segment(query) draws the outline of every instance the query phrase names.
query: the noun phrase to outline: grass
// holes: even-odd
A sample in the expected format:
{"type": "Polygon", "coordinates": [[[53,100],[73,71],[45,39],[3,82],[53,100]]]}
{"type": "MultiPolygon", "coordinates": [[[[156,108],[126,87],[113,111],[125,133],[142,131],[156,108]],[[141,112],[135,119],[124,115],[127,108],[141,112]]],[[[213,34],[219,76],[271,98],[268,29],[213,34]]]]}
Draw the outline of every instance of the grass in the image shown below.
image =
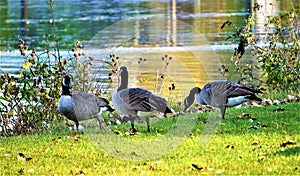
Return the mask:
{"type": "Polygon", "coordinates": [[[116,126],[111,126],[112,130],[118,130],[120,134],[98,132],[85,130],[83,134],[75,134],[71,131],[61,131],[56,133],[13,137],[1,139],[0,154],[0,175],[28,174],[35,175],[65,175],[69,174],[75,175],[179,175],[218,174],[288,174],[293,175],[300,174],[300,103],[291,103],[274,106],[241,108],[237,109],[228,109],[224,120],[220,121],[212,116],[213,112],[172,117],[152,120],[151,132],[147,134],[145,125],[138,125],[139,135],[126,135],[126,130],[130,127],[129,123],[116,126]],[[251,119],[246,115],[239,117],[243,113],[249,114],[251,119]],[[279,107],[285,111],[274,111],[279,107]],[[215,126],[212,124],[220,124],[215,126]]]}

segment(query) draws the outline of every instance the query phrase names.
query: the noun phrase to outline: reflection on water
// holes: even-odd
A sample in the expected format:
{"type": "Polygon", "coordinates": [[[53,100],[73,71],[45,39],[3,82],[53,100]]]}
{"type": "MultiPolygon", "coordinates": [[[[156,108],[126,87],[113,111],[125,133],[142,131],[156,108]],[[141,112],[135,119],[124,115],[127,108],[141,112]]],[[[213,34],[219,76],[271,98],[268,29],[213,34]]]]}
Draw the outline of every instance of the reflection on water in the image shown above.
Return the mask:
{"type": "MultiPolygon", "coordinates": [[[[169,0],[163,1],[137,0],[128,1],[94,0],[84,1],[80,0],[54,1],[54,13],[49,12],[48,0],[1,0],[0,5],[0,21],[1,25],[0,32],[0,44],[1,50],[12,50],[16,49],[17,39],[22,38],[26,40],[28,44],[36,48],[43,47],[48,44],[45,40],[45,34],[49,33],[50,40],[54,31],[53,24],[55,23],[56,31],[56,37],[60,42],[61,47],[66,49],[71,48],[75,40],[87,41],[91,39],[97,32],[114,23],[120,20],[128,18],[154,18],[152,17],[175,19],[182,21],[192,26],[201,33],[206,35],[207,39],[212,43],[225,42],[228,32],[221,31],[220,28],[223,22],[229,20],[239,24],[247,17],[252,5],[256,2],[262,4],[265,15],[272,13],[278,13],[292,7],[292,1],[294,5],[299,4],[299,0],[249,0],[243,1],[211,0],[197,0],[183,1],[169,0]],[[52,20],[52,14],[55,18],[54,23],[52,20]]],[[[173,36],[169,43],[176,42],[176,36],[185,35],[187,33],[176,33],[176,30],[172,27],[177,25],[170,19],[170,35],[173,36]]],[[[159,28],[160,24],[154,24],[153,28],[159,28]]],[[[259,15],[256,20],[262,20],[259,15]]],[[[124,37],[126,37],[126,33],[123,33],[124,37]]]]}
{"type": "MultiPolygon", "coordinates": [[[[299,3],[299,0],[249,0],[243,1],[211,0],[171,0],[161,1],[139,0],[126,1],[104,0],[80,0],[54,1],[54,13],[49,12],[48,0],[0,0],[0,51],[14,51],[12,52],[0,52],[0,70],[17,73],[24,59],[16,52],[19,38],[23,38],[30,47],[34,47],[38,50],[55,47],[54,39],[58,40],[62,50],[70,50],[73,46],[75,41],[79,40],[86,44],[87,50],[96,49],[104,49],[106,55],[113,51],[125,58],[123,64],[130,65],[132,77],[136,75],[138,65],[136,62],[139,57],[147,58],[148,62],[144,66],[145,73],[155,74],[158,68],[153,66],[158,64],[163,67],[159,59],[166,53],[176,58],[168,67],[170,79],[169,85],[176,77],[182,81],[176,84],[188,87],[193,85],[186,86],[188,80],[196,85],[201,85],[211,79],[221,79],[216,69],[222,64],[228,64],[234,47],[225,40],[233,29],[220,30],[222,23],[229,20],[239,25],[248,16],[252,6],[256,2],[262,5],[262,12],[255,17],[258,25],[253,28],[259,34],[263,36],[264,32],[264,26],[266,15],[280,13],[299,3]],[[116,29],[110,26],[121,20],[131,19],[131,22],[125,23],[121,21],[116,29]],[[218,62],[211,62],[214,58],[218,62]],[[203,40],[198,36],[202,34],[203,40]],[[138,53],[134,48],[140,49],[138,53]],[[95,37],[99,40],[94,41],[95,37]]],[[[235,77],[230,74],[229,79],[235,81],[235,77]]],[[[150,81],[149,85],[154,84],[150,81]]]]}

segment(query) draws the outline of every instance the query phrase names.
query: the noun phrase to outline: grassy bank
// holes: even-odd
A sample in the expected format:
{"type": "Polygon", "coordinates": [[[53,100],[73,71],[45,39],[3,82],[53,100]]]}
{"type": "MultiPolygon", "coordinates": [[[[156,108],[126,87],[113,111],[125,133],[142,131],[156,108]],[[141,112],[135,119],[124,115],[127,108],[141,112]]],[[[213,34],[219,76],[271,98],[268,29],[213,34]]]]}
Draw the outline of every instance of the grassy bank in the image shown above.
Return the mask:
{"type": "MultiPolygon", "coordinates": [[[[99,148],[87,133],[81,134],[75,134],[71,131],[59,132],[48,134],[4,138],[0,140],[0,171],[0,175],[31,174],[38,175],[42,174],[53,175],[79,174],[92,175],[186,175],[211,174],[300,174],[300,103],[290,103],[273,106],[230,109],[226,112],[225,120],[220,121],[219,125],[213,129],[214,133],[202,146],[200,142],[207,136],[202,133],[210,122],[211,113],[195,114],[159,119],[152,121],[152,133],[146,133],[146,126],[137,126],[140,133],[136,135],[125,135],[130,124],[124,124],[117,126],[111,126],[112,130],[118,130],[119,135],[113,135],[128,141],[140,142],[159,139],[167,135],[171,129],[183,129],[184,125],[196,125],[189,131],[179,133],[178,139],[182,139],[180,135],[184,134],[185,138],[178,146],[161,156],[148,160],[134,161],[132,156],[140,156],[138,148],[132,149],[128,146],[128,150],[132,150],[127,159],[120,159],[119,154],[123,149],[118,150],[119,144],[115,144],[113,151],[116,155],[112,156],[99,148]],[[178,122],[186,119],[186,124],[178,122]]],[[[103,141],[109,141],[106,137],[103,141]]],[[[162,148],[166,145],[161,143],[162,148]]],[[[176,135],[171,136],[176,139],[176,135]]],[[[151,154],[151,150],[146,152],[151,154]]]]}

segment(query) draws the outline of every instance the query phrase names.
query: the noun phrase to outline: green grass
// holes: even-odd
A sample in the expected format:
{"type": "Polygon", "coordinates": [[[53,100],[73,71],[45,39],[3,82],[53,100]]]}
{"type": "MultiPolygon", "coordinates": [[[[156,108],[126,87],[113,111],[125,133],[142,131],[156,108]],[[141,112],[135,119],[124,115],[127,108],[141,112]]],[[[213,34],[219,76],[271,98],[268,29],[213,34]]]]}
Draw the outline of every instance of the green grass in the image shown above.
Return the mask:
{"type": "Polygon", "coordinates": [[[118,130],[122,133],[118,135],[96,131],[91,132],[85,131],[81,134],[72,135],[73,131],[64,131],[48,134],[2,138],[0,149],[0,175],[26,174],[39,175],[63,175],[84,173],[86,175],[187,175],[210,174],[287,174],[294,175],[300,173],[300,103],[290,103],[275,106],[259,107],[251,107],[227,110],[225,120],[219,121],[212,117],[213,111],[201,114],[190,114],[183,116],[171,117],[152,120],[151,133],[147,133],[145,125],[136,125],[140,133],[132,136],[124,134],[131,125],[125,124],[110,127],[114,130],[118,130]],[[238,118],[243,113],[247,113],[256,120],[250,122],[248,117],[238,118]],[[283,107],[284,111],[273,112],[279,107],[283,107]],[[211,125],[216,121],[216,127],[211,125]],[[25,154],[20,158],[19,153],[25,154]]]}

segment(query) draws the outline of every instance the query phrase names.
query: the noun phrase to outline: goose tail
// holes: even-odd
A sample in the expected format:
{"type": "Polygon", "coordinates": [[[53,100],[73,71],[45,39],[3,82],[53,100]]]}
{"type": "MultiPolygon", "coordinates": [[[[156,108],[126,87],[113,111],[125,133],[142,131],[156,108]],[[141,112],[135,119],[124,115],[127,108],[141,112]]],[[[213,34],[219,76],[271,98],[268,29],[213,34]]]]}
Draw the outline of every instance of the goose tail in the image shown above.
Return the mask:
{"type": "Polygon", "coordinates": [[[167,115],[168,114],[172,113],[173,114],[174,113],[167,105],[166,108],[164,112],[163,111],[165,118],[167,115]]]}
{"type": "Polygon", "coordinates": [[[261,101],[262,101],[262,99],[258,97],[254,94],[249,95],[246,96],[244,97],[250,100],[261,101]]]}

